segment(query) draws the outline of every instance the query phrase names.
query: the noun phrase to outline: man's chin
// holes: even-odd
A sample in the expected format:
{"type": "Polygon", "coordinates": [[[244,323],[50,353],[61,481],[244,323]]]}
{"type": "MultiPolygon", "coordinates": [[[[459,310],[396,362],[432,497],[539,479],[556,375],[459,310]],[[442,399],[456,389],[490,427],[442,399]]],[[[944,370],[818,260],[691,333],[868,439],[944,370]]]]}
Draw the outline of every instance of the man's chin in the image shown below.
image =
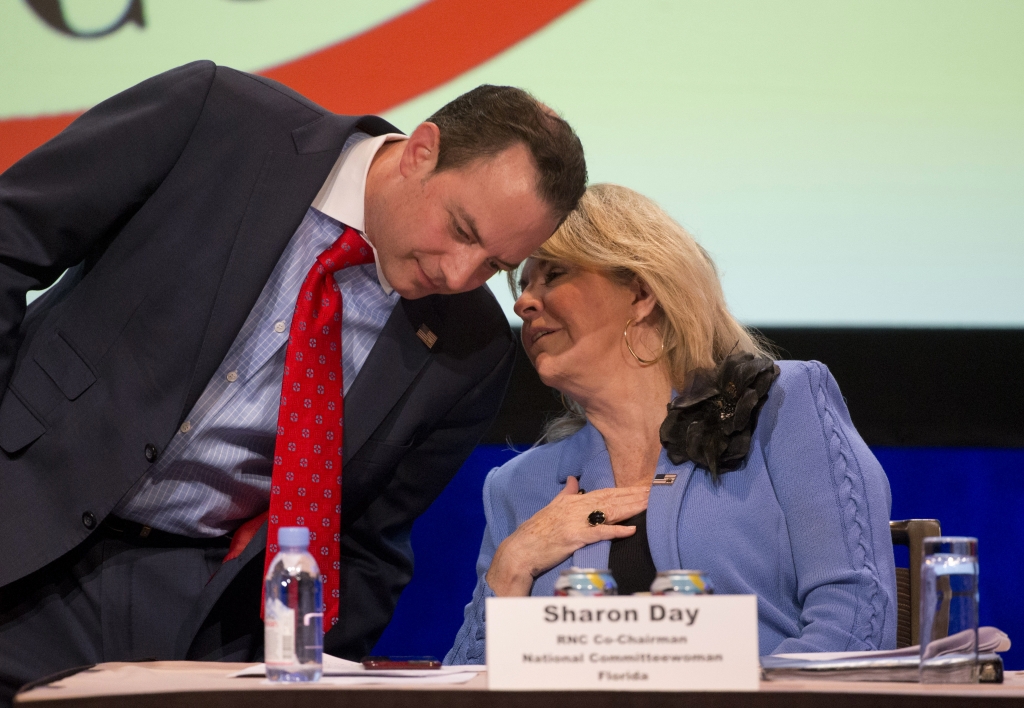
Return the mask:
{"type": "Polygon", "coordinates": [[[441,294],[439,289],[433,284],[415,261],[401,263],[393,278],[385,271],[384,275],[393,289],[403,298],[409,300],[419,299],[430,295],[441,294]]]}
{"type": "Polygon", "coordinates": [[[447,295],[456,294],[456,291],[452,291],[429,282],[423,282],[423,278],[412,278],[399,283],[391,283],[392,288],[400,294],[403,298],[411,300],[418,299],[432,295],[447,295]]]}
{"type": "Polygon", "coordinates": [[[392,284],[392,287],[403,299],[412,300],[420,299],[430,295],[437,294],[436,291],[430,288],[426,288],[416,282],[412,284],[392,284]]]}

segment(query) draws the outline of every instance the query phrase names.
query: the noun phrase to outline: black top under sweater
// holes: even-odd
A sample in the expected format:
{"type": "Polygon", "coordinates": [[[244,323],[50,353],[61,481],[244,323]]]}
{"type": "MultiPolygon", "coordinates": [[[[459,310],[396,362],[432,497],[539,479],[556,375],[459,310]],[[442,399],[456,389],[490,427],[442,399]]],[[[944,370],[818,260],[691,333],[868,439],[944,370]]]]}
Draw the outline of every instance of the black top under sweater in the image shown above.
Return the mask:
{"type": "Polygon", "coordinates": [[[619,595],[624,595],[648,591],[657,574],[648,542],[646,519],[646,510],[629,519],[625,520],[618,525],[636,526],[636,531],[632,536],[612,540],[608,562],[609,568],[617,583],[619,595]]]}

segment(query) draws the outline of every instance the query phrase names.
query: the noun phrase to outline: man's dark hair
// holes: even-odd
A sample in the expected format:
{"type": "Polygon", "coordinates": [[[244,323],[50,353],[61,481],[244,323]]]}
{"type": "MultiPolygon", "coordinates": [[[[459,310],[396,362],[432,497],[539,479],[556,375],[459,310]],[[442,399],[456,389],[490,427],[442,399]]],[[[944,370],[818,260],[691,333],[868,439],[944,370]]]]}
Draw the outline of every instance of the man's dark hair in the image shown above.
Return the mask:
{"type": "Polygon", "coordinates": [[[538,185],[539,194],[561,220],[576,207],[586,188],[587,174],[582,144],[568,123],[524,90],[507,86],[481,85],[448,103],[427,120],[437,125],[440,132],[440,145],[435,171],[459,168],[481,157],[491,157],[521,142],[528,148],[539,174],[538,185]]]}

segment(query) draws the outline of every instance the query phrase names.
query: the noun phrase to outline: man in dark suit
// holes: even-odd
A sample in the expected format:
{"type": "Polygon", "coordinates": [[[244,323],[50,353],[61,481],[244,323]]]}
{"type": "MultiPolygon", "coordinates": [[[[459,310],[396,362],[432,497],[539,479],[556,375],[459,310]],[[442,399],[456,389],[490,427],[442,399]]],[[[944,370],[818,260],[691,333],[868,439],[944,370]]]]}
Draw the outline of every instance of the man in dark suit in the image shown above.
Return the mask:
{"type": "Polygon", "coordinates": [[[75,665],[136,658],[253,660],[262,652],[259,604],[265,549],[276,541],[263,522],[283,428],[278,423],[289,331],[300,284],[328,246],[348,232],[377,255],[374,262],[339,270],[331,284],[343,303],[340,350],[344,389],[340,532],[335,534],[338,619],[325,635],[325,651],[357,659],[375,644],[412,572],[410,525],[446,485],[495,416],[513,363],[514,343],[504,317],[483,282],[498,270],[512,268],[549,236],[583,193],[586,171],[579,141],[565,122],[520,90],[483,86],[449,104],[406,137],[379,118],[336,116],[272,81],[199,61],[155,77],[95,107],[52,140],[0,175],[0,684],[8,691],[25,681],[75,665]],[[26,311],[25,292],[47,287],[66,274],[26,311]]]}

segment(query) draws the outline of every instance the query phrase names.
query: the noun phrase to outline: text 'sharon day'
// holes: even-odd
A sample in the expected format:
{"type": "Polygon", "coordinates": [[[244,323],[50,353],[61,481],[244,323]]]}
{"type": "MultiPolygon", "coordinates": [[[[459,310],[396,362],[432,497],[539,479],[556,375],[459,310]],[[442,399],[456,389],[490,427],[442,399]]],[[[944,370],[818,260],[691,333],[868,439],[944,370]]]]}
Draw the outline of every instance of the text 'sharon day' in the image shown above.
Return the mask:
{"type": "MultiPolygon", "coordinates": [[[[634,609],[581,609],[575,610],[565,606],[547,605],[544,609],[544,621],[549,622],[638,622],[638,611],[634,609]]],[[[672,622],[681,622],[688,626],[694,625],[700,609],[678,608],[667,608],[660,604],[652,603],[649,607],[649,619],[653,622],[667,621],[672,622]]]]}

